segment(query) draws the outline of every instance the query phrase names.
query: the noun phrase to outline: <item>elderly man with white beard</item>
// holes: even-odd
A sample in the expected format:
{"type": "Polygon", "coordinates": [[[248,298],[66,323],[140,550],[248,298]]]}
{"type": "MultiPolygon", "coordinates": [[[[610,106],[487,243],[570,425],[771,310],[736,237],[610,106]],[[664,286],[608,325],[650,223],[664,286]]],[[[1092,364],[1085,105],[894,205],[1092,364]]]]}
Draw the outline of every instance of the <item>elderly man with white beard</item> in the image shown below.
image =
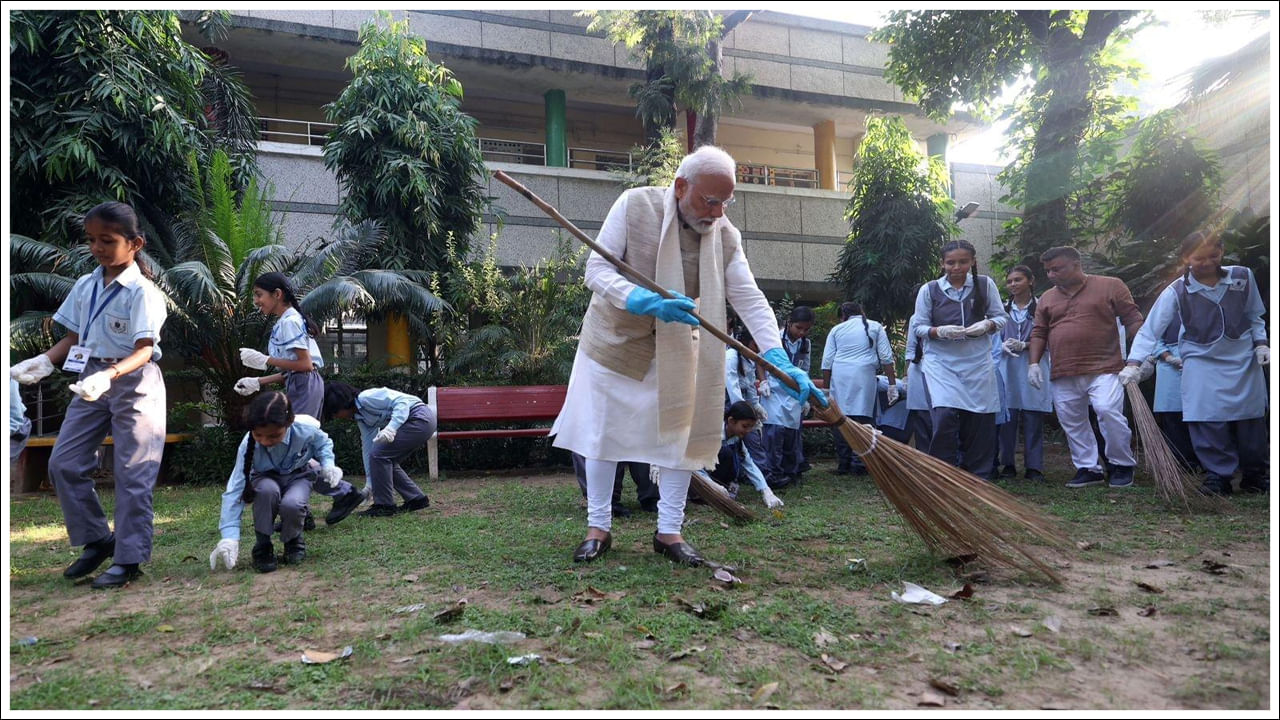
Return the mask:
{"type": "Polygon", "coordinates": [[[681,536],[690,472],[715,465],[719,449],[724,399],[724,351],[717,338],[699,331],[692,309],[712,324],[724,328],[727,299],[752,334],[765,358],[791,376],[801,388],[795,394],[803,403],[811,393],[827,402],[806,374],[792,365],[782,350],[776,320],[747,263],[738,231],[723,214],[734,198],[736,162],[724,151],[707,145],[684,158],[670,187],[644,187],[626,191],[609,210],[596,242],[677,297],[669,300],[624,278],[610,262],[593,252],[586,263],[585,284],[594,292],[583,325],[564,407],[553,425],[554,445],[587,457],[588,527],[586,539],[574,552],[574,562],[591,562],[611,548],[611,493],[617,461],[645,462],[658,469],[661,490],[653,550],[676,562],[696,566],[705,561],[681,536]]]}

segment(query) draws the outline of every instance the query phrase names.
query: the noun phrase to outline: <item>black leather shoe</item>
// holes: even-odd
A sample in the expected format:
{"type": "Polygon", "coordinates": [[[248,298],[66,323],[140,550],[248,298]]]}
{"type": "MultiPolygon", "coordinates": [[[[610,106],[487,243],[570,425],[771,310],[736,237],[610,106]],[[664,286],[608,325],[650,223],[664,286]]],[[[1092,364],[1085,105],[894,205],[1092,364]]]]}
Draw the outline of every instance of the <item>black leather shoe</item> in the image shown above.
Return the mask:
{"type": "Polygon", "coordinates": [[[573,555],[573,562],[591,562],[603,556],[611,548],[611,534],[607,534],[603,540],[593,538],[584,541],[577,547],[573,555]]]}
{"type": "Polygon", "coordinates": [[[1037,482],[1045,482],[1045,477],[1040,470],[1032,469],[1026,469],[1023,477],[1028,481],[1037,482]]]}
{"type": "Polygon", "coordinates": [[[316,523],[314,517],[309,508],[308,508],[305,514],[303,525],[303,531],[311,531],[316,529],[316,523]]]}
{"type": "Polygon", "coordinates": [[[348,516],[363,502],[364,496],[358,491],[353,488],[351,491],[334,499],[330,512],[326,516],[325,521],[327,525],[335,525],[348,516]]]}
{"type": "Polygon", "coordinates": [[[289,565],[298,564],[306,557],[305,544],[301,536],[292,540],[284,543],[284,552],[281,560],[283,564],[289,565]]]}
{"type": "Polygon", "coordinates": [[[1012,465],[1007,465],[1000,469],[996,476],[998,479],[1011,479],[1017,477],[1016,467],[1012,465]]]}
{"type": "Polygon", "coordinates": [[[365,510],[358,514],[365,517],[389,517],[397,514],[397,507],[393,505],[384,505],[375,503],[365,510]]]}
{"type": "Polygon", "coordinates": [[[98,589],[118,588],[124,586],[143,574],[137,564],[123,565],[115,564],[92,581],[91,588],[98,589]]]}
{"type": "Polygon", "coordinates": [[[612,506],[612,516],[618,518],[630,518],[632,515],[632,511],[624,505],[619,503],[612,506]]]}
{"type": "Polygon", "coordinates": [[[252,550],[252,560],[254,569],[261,573],[266,573],[275,571],[277,567],[276,559],[273,546],[269,537],[258,533],[258,538],[252,550]]]}
{"type": "Polygon", "coordinates": [[[400,513],[411,512],[424,509],[430,506],[429,498],[425,494],[421,497],[413,500],[407,501],[399,506],[397,510],[400,513]]]}
{"type": "Polygon", "coordinates": [[[673,561],[691,566],[699,566],[704,564],[704,560],[696,550],[689,543],[680,542],[672,544],[667,544],[660,541],[655,533],[653,541],[654,552],[665,556],[673,561]]]}
{"type": "Polygon", "coordinates": [[[83,577],[92,573],[108,558],[113,556],[115,545],[114,533],[104,539],[86,544],[80,557],[65,569],[63,574],[65,578],[72,579],[83,577]]]}

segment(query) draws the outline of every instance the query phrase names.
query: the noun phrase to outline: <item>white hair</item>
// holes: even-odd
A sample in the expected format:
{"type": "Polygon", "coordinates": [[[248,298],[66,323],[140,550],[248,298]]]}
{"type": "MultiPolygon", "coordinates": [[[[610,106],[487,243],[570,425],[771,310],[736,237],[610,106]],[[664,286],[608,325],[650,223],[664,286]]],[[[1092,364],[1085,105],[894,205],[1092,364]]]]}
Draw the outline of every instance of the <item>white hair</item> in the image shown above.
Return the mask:
{"type": "Polygon", "coordinates": [[[676,172],[676,178],[683,178],[689,181],[701,176],[721,174],[736,179],[736,161],[726,152],[720,148],[709,145],[705,145],[684,157],[676,172]]]}

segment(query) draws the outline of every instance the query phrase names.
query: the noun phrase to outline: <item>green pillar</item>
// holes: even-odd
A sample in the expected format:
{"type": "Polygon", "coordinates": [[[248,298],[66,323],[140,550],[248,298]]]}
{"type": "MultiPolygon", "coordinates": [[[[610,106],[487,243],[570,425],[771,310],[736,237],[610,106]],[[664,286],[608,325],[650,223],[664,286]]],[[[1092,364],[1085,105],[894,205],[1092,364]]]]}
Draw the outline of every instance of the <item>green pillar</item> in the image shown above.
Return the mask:
{"type": "Polygon", "coordinates": [[[568,159],[566,115],[566,96],[563,90],[553,89],[547,91],[544,96],[545,100],[546,165],[550,167],[568,167],[568,159]]]}

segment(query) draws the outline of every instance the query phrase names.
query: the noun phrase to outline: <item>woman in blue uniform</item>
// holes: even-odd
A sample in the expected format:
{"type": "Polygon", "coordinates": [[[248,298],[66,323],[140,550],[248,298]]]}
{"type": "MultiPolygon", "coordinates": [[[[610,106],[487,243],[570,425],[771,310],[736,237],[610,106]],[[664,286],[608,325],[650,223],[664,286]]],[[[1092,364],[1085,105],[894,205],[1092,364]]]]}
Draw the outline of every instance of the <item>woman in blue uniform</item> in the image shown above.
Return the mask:
{"type": "MultiPolygon", "coordinates": [[[[1028,266],[1018,265],[1007,273],[1006,284],[1011,299],[1004,305],[1010,319],[1001,332],[1000,353],[996,360],[996,367],[1004,386],[1009,419],[999,427],[1000,478],[1016,478],[1015,454],[1018,424],[1022,425],[1024,437],[1024,479],[1043,482],[1043,422],[1052,409],[1051,387],[1045,385],[1038,390],[1027,382],[1029,361],[1026,354],[1035,317],[1034,275],[1028,266]]],[[[1040,362],[1043,377],[1049,377],[1049,356],[1046,351],[1040,362]]]]}
{"type": "Polygon", "coordinates": [[[925,376],[921,367],[923,356],[923,341],[912,332],[908,332],[904,356],[907,376],[905,400],[908,415],[907,424],[908,437],[914,440],[914,448],[927,452],[932,436],[932,428],[931,405],[925,376]]]}
{"type": "MultiPolygon", "coordinates": [[[[827,386],[844,414],[857,422],[871,424],[875,410],[877,393],[876,374],[882,368],[889,381],[889,404],[896,402],[898,393],[894,372],[892,351],[885,331],[882,325],[863,316],[861,305],[851,301],[840,304],[839,313],[840,322],[827,335],[822,361],[823,376],[827,386]]],[[[866,474],[865,468],[836,428],[831,428],[838,461],[836,474],[866,474]]]]}
{"type": "Polygon", "coordinates": [[[922,365],[927,378],[932,409],[933,433],[928,453],[980,476],[989,478],[995,463],[995,416],[1001,409],[989,335],[1002,329],[1008,320],[994,282],[977,272],[976,249],[966,241],[951,241],[942,247],[943,277],[921,286],[909,328],[925,343],[922,365]]]}
{"type": "Polygon", "coordinates": [[[10,376],[27,385],[52,373],[56,364],[80,377],[70,388],[76,395],[68,407],[49,462],[49,475],[56,489],[72,545],[85,546],[82,555],[63,572],[71,580],[91,574],[110,556],[114,564],[91,583],[94,588],[121,587],[142,574],[138,566],[150,559],[153,531],[152,495],[165,446],[166,391],[158,364],[160,331],[167,314],[163,295],[149,279],[150,271],[135,260],[146,243],[133,208],[123,203],[107,202],[92,208],[83,218],[90,253],[101,266],[78,280],[53,318],[69,332],[47,352],[12,367],[10,376]],[[114,442],[115,530],[113,535],[89,474],[97,465],[96,451],[108,433],[114,442]]]}
{"type": "Polygon", "coordinates": [[[1206,472],[1201,492],[1225,496],[1232,492],[1232,478],[1238,468],[1242,473],[1240,488],[1243,492],[1269,493],[1268,429],[1266,424],[1267,390],[1262,367],[1269,364],[1270,354],[1265,325],[1261,318],[1265,310],[1252,272],[1244,266],[1221,266],[1224,249],[1220,236],[1196,231],[1183,240],[1179,253],[1188,270],[1161,293],[1134,341],[1125,369],[1120,372],[1121,383],[1136,382],[1142,374],[1140,362],[1154,353],[1160,339],[1155,333],[1180,320],[1177,344],[1182,365],[1181,404],[1196,455],[1206,472]]]}
{"type": "Polygon", "coordinates": [[[360,430],[364,464],[374,504],[361,515],[381,517],[419,510],[430,506],[428,497],[399,464],[424,446],[437,429],[435,412],[416,396],[382,387],[357,392],[350,384],[330,380],[326,385],[324,395],[324,417],[326,421],[335,417],[355,420],[360,430]],[[404,501],[399,507],[395,506],[393,491],[401,496],[404,501]]]}

